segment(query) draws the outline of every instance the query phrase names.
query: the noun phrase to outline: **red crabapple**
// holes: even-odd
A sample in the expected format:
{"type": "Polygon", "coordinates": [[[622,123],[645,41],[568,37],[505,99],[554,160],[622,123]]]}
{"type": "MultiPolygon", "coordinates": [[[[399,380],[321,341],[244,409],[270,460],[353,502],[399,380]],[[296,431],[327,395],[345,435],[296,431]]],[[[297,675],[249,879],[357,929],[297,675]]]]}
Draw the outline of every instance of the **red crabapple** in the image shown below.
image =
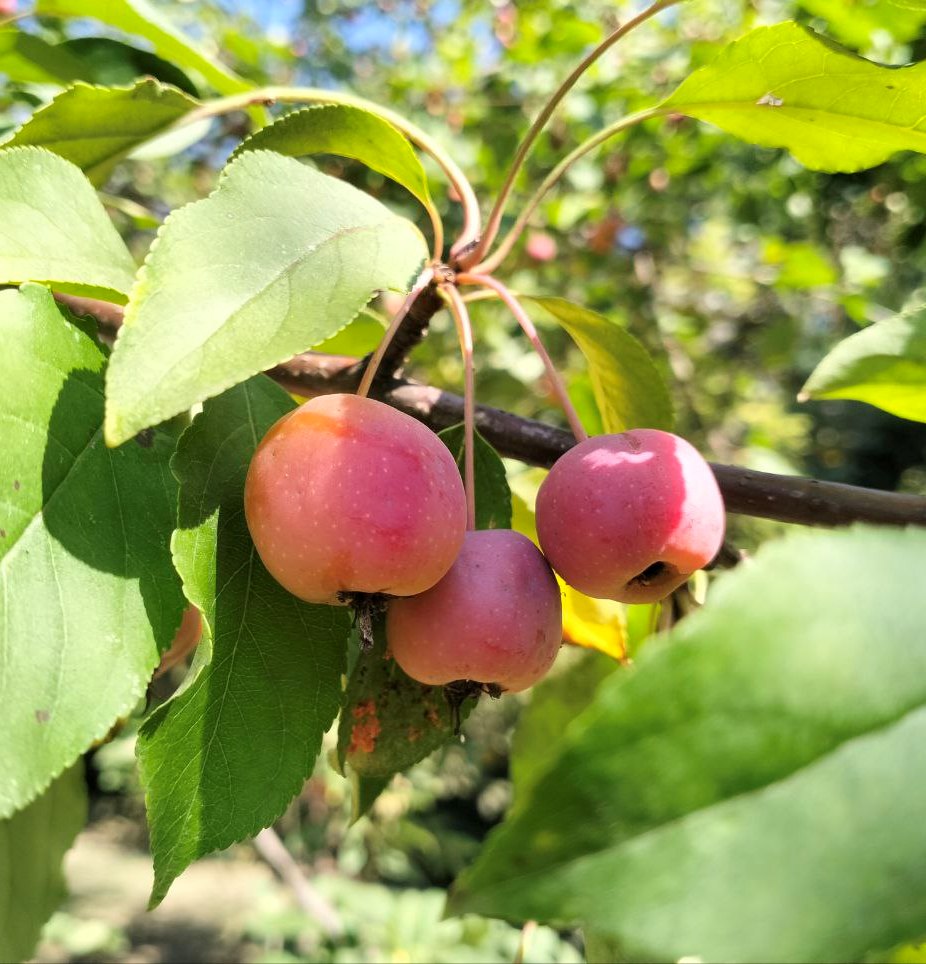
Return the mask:
{"type": "Polygon", "coordinates": [[[709,465],[689,443],[674,434],[652,429],[638,429],[619,434],[592,437],[578,444],[557,460],[538,492],[536,518],[539,542],[551,565],[567,583],[588,596],[630,603],[654,602],[666,596],[717,555],[724,536],[724,502],[709,465]]]}
{"type": "Polygon", "coordinates": [[[464,540],[467,507],[459,471],[449,450],[434,433],[413,418],[373,399],[347,394],[335,394],[312,399],[274,423],[259,445],[249,467],[245,489],[245,514],[252,538],[265,567],[290,592],[308,602],[336,604],[345,600],[341,594],[378,593],[400,596],[417,594],[433,586],[449,570],[464,540]]]}
{"type": "Polygon", "coordinates": [[[531,232],[528,237],[525,248],[527,255],[536,261],[545,262],[555,259],[558,249],[556,241],[552,236],[544,232],[531,232]]]}
{"type": "Polygon", "coordinates": [[[527,537],[510,530],[468,531],[462,550],[446,576],[422,595],[390,601],[387,613],[386,632],[389,649],[400,667],[412,678],[431,685],[444,685],[461,679],[496,685],[511,692],[526,689],[547,673],[562,642],[562,611],[560,589],[543,555],[527,537]]]}

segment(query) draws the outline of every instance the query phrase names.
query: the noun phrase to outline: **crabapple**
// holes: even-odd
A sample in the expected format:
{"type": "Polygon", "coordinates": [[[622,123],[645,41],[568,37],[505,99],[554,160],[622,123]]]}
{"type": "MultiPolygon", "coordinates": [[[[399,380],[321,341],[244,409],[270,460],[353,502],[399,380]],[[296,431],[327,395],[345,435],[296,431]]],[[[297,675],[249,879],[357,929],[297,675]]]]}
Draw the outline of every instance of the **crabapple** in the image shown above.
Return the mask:
{"type": "Polygon", "coordinates": [[[551,565],[567,583],[588,596],[630,603],[654,602],[666,596],[717,555],[724,536],[724,503],[710,466],[689,443],[674,434],[652,429],[636,429],[624,433],[591,437],[572,448],[556,462],[537,493],[536,519],[539,542],[551,565]]]}
{"type": "Polygon", "coordinates": [[[545,262],[555,259],[558,249],[556,241],[552,236],[544,232],[533,232],[529,234],[525,247],[527,255],[536,261],[545,262]]]}
{"type": "Polygon", "coordinates": [[[287,590],[305,601],[334,604],[346,601],[345,593],[404,595],[420,593],[434,585],[449,569],[463,544],[466,522],[466,501],[459,470],[449,450],[434,433],[415,419],[378,401],[356,395],[336,394],[312,399],[277,421],[262,439],[250,463],[245,486],[245,515],[252,538],[265,567],[287,590]]]}
{"type": "Polygon", "coordinates": [[[401,668],[414,679],[434,686],[461,680],[471,680],[515,692],[528,688],[547,673],[562,642],[562,613],[560,589],[544,556],[528,538],[511,530],[469,531],[457,560],[439,583],[421,595],[391,601],[387,610],[386,633],[390,651],[401,668]]]}

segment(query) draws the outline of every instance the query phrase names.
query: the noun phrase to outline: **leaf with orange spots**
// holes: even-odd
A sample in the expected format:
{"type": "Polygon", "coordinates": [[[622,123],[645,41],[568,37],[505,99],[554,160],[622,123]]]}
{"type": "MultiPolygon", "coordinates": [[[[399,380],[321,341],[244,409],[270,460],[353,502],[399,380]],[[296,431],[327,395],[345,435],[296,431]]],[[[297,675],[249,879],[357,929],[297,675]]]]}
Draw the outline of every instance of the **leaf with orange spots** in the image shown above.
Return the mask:
{"type": "MultiPolygon", "coordinates": [[[[442,687],[423,684],[408,677],[387,652],[384,622],[381,618],[374,626],[374,649],[359,655],[349,680],[339,726],[338,743],[338,759],[343,769],[345,764],[362,779],[380,779],[383,787],[393,774],[404,770],[423,759],[439,747],[456,739],[451,709],[442,687]]],[[[476,702],[469,698],[459,710],[463,720],[476,702]]],[[[375,793],[365,801],[365,809],[375,800],[375,793]]]]}

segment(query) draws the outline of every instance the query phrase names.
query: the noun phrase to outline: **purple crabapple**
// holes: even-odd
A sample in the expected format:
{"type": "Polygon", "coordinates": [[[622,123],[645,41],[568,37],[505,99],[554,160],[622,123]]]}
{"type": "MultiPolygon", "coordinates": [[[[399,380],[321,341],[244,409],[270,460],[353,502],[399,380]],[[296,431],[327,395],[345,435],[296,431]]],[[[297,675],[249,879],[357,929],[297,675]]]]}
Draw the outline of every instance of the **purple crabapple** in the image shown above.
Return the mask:
{"type": "Polygon", "coordinates": [[[552,570],[537,547],[526,537],[511,530],[468,531],[460,555],[442,580],[421,595],[390,601],[387,612],[386,635],[391,654],[407,675],[426,684],[443,685],[460,680],[496,685],[507,691],[522,691],[535,683],[549,671],[562,642],[562,596],[552,570]]]}
{"type": "Polygon", "coordinates": [[[465,493],[452,453],[430,429],[411,417],[383,403],[357,395],[335,394],[314,398],[275,422],[259,444],[248,469],[244,501],[248,527],[262,562],[278,582],[304,601],[333,604],[349,601],[351,594],[415,595],[431,587],[447,572],[463,545],[466,523],[465,493]]]}
{"type": "Polygon", "coordinates": [[[591,437],[573,447],[556,462],[537,493],[536,519],[539,542],[551,565],[568,584],[588,596],[630,603],[654,602],[665,597],[713,559],[722,544],[725,526],[724,503],[711,467],[687,441],[673,434],[653,429],[637,429],[618,434],[591,437]]]}

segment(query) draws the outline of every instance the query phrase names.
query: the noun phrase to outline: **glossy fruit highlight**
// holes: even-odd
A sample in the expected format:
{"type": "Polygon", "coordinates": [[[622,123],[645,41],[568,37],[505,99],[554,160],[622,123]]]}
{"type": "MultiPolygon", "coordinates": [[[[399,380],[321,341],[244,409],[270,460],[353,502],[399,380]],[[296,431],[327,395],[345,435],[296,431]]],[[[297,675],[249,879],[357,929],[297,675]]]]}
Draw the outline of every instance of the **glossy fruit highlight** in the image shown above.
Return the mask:
{"type": "Polygon", "coordinates": [[[447,575],[431,589],[419,596],[391,601],[388,608],[386,628],[389,649],[401,668],[412,678],[435,686],[459,680],[471,680],[515,692],[528,688],[548,672],[562,641],[562,615],[560,589],[548,564],[534,544],[524,536],[511,530],[468,531],[462,550],[447,575]]]}
{"type": "Polygon", "coordinates": [[[459,472],[451,453],[435,434],[413,418],[373,399],[338,393],[313,399],[274,423],[257,448],[249,468],[245,489],[245,513],[250,532],[263,564],[284,587],[305,601],[334,604],[345,601],[341,594],[378,593],[400,596],[412,595],[430,588],[447,572],[463,544],[466,520],[465,496],[459,472]]]}
{"type": "Polygon", "coordinates": [[[631,603],[653,602],[666,596],[714,558],[723,541],[725,521],[723,500],[710,466],[688,442],[674,434],[652,429],[635,429],[624,433],[593,437],[576,445],[557,461],[538,491],[536,515],[539,542],[551,565],[568,584],[589,596],[631,603]]]}

